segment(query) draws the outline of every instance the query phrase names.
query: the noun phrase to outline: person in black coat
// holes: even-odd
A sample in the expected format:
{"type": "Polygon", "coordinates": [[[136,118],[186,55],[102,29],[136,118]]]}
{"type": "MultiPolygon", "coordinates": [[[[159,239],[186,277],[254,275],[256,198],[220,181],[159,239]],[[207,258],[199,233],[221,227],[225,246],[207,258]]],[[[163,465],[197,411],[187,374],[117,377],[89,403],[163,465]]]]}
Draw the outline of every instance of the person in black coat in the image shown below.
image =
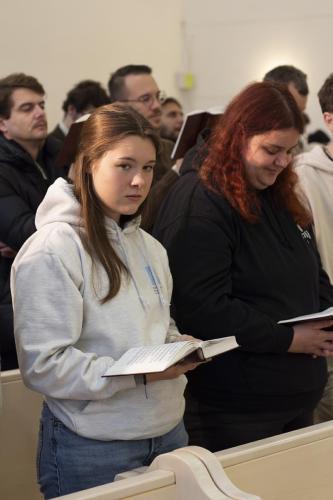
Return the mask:
{"type": "Polygon", "coordinates": [[[197,171],[202,163],[207,153],[207,142],[211,133],[211,129],[206,128],[198,135],[196,143],[193,147],[188,150],[183,159],[177,160],[176,163],[152,188],[147,199],[142,215],[141,226],[147,232],[151,233],[153,229],[155,220],[159,211],[159,209],[167,195],[173,186],[180,178],[180,177],[193,170],[197,171]]]}
{"type": "Polygon", "coordinates": [[[90,113],[95,109],[101,106],[108,104],[110,100],[105,90],[99,82],[92,80],[83,80],[76,84],[67,94],[65,101],[63,102],[62,109],[64,113],[63,120],[50,132],[49,137],[55,138],[63,144],[72,124],[84,115],[90,113]]]}
{"type": "Polygon", "coordinates": [[[0,342],[1,366],[3,370],[18,368],[13,332],[13,318],[10,289],[10,276],[11,266],[16,253],[27,239],[35,230],[35,213],[47,190],[51,183],[65,172],[54,167],[53,162],[62,144],[52,138],[45,140],[47,135],[47,123],[44,105],[44,90],[42,86],[34,77],[23,74],[13,74],[0,80],[0,342]]]}
{"type": "Polygon", "coordinates": [[[235,335],[241,347],[213,359],[189,375],[185,420],[191,443],[216,451],[302,427],[311,425],[313,410],[321,396],[327,377],[326,357],[332,355],[331,333],[322,330],[333,325],[331,320],[291,327],[277,324],[280,320],[319,311],[333,305],[333,288],[323,270],[310,228],[311,218],[295,195],[296,175],[292,169],[293,151],[303,127],[302,117],[293,98],[285,86],[263,82],[250,85],[231,102],[209,142],[208,153],[199,172],[189,170],[173,187],[162,205],[156,220],[153,233],[167,249],[174,281],[173,314],[180,331],[204,339],[235,335]]]}

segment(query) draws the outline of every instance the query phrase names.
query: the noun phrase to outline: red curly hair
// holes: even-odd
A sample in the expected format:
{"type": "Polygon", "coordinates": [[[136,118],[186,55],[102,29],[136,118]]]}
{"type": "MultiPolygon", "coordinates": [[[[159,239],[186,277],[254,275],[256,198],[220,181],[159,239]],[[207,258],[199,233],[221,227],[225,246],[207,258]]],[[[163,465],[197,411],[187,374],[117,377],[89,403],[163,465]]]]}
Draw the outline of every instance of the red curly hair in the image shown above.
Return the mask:
{"type": "MultiPolygon", "coordinates": [[[[251,137],[271,131],[293,128],[301,134],[303,130],[303,118],[294,99],[285,85],[272,82],[258,82],[248,86],[232,100],[215,129],[209,142],[209,153],[200,170],[200,177],[205,185],[210,189],[225,196],[229,202],[246,221],[253,223],[259,220],[260,202],[257,192],[252,189],[245,178],[243,152],[248,141],[251,137]]],[[[279,205],[287,209],[292,215],[295,221],[303,227],[307,227],[311,222],[311,216],[300,201],[295,192],[295,186],[298,179],[290,163],[278,177],[275,183],[270,188],[274,198],[279,205]]]]}

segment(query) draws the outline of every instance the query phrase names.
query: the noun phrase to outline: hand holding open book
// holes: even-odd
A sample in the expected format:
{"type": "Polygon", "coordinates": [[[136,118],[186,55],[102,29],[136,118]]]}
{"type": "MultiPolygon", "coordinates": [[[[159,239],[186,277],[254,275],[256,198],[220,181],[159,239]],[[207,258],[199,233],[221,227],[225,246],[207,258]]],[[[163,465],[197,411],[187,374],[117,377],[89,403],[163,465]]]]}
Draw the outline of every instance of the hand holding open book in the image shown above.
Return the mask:
{"type": "Polygon", "coordinates": [[[133,348],[126,351],[120,359],[114,362],[112,366],[105,372],[104,376],[132,375],[162,372],[177,363],[189,356],[192,361],[204,361],[217,355],[238,347],[237,340],[233,336],[205,341],[193,340],[189,340],[154,346],[146,346],[133,348]]]}
{"type": "Polygon", "coordinates": [[[312,354],[313,357],[323,357],[333,356],[333,339],[332,335],[333,321],[333,307],[332,307],[320,312],[296,317],[285,320],[279,321],[279,324],[281,324],[293,327],[293,337],[292,342],[289,347],[288,352],[297,353],[312,354]]]}

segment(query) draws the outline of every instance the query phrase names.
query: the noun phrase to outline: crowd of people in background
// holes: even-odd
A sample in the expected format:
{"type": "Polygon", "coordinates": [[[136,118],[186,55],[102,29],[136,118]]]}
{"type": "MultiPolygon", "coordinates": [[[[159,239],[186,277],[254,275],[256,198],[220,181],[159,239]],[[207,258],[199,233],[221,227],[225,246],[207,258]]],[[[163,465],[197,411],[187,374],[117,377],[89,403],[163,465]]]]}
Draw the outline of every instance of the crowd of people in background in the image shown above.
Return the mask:
{"type": "MultiPolygon", "coordinates": [[[[269,71],[260,82],[250,84],[232,99],[215,125],[200,131],[195,145],[174,163],[171,154],[184,120],[182,104],[160,90],[149,65],[127,65],[111,73],[106,91],[98,81],[84,80],[73,87],[64,99],[62,121],[48,134],[44,87],[35,77],[19,73],[0,78],[0,342],[2,371],[19,367],[25,384],[45,396],[39,440],[38,482],[46,499],[113,481],[117,473],[151,463],[156,455],[191,443],[215,451],[333,419],[333,346],[332,337],[333,319],[292,326],[278,324],[280,320],[318,312],[333,306],[333,144],[327,134],[318,130],[309,149],[303,133],[308,119],[305,112],[309,91],[306,74],[293,66],[280,66],[269,71]],[[211,339],[235,334],[239,347],[204,364],[185,359],[162,373],[104,378],[105,369],[131,347],[177,342],[190,338],[211,339]],[[71,126],[84,117],[73,164],[58,164],[59,153],[64,149],[71,126]]],[[[333,133],[333,73],[317,92],[327,133],[333,133]]]]}

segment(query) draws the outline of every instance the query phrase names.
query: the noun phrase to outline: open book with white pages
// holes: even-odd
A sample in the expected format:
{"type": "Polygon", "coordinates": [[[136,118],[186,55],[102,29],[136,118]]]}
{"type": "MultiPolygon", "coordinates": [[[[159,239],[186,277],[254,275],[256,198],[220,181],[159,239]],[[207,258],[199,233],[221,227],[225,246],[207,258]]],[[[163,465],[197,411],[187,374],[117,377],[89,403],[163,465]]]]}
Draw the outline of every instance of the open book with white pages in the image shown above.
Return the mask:
{"type": "Polygon", "coordinates": [[[223,111],[222,107],[215,107],[205,110],[196,110],[191,112],[186,115],[181,129],[170,157],[174,160],[183,158],[187,151],[196,144],[197,138],[200,132],[207,127],[212,128],[217,122],[223,111]]]}
{"type": "Polygon", "coordinates": [[[330,307],[326,309],[317,313],[310,314],[291,318],[286,320],[282,320],[277,323],[279,324],[294,324],[307,322],[312,321],[316,321],[328,319],[333,319],[333,307],[330,307]]]}
{"type": "Polygon", "coordinates": [[[158,372],[162,372],[173,365],[191,355],[191,361],[204,361],[210,358],[228,351],[237,348],[238,344],[234,336],[204,341],[195,340],[181,341],[160,345],[131,348],[122,355],[120,359],[114,362],[110,368],[105,372],[104,376],[134,375],[158,372]]]}

